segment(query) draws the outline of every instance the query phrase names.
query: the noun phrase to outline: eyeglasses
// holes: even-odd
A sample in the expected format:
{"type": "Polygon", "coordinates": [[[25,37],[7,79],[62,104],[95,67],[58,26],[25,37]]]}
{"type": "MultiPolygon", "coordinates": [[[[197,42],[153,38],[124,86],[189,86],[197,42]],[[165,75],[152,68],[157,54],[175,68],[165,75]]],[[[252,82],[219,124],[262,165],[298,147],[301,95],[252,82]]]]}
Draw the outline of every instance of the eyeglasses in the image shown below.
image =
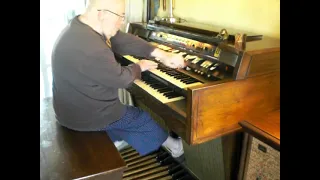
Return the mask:
{"type": "Polygon", "coordinates": [[[106,11],[118,16],[119,17],[120,17],[123,22],[125,20],[125,16],[120,15],[116,13],[106,9],[99,9],[96,11],[106,11]]]}

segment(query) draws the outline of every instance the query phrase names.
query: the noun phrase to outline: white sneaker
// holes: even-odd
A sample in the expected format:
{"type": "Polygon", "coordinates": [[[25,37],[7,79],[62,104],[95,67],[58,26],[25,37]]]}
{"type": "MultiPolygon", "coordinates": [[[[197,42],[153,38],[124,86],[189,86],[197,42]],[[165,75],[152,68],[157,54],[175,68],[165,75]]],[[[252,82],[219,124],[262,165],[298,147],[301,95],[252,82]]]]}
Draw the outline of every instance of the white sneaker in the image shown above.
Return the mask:
{"type": "Polygon", "coordinates": [[[130,145],[125,141],[121,140],[123,141],[115,141],[114,143],[118,151],[120,151],[124,149],[128,146],[130,145]]]}
{"type": "Polygon", "coordinates": [[[177,146],[176,148],[171,148],[165,145],[162,145],[162,147],[166,149],[171,155],[173,158],[177,158],[184,154],[183,146],[182,141],[181,139],[174,139],[175,142],[176,140],[177,146]]]}

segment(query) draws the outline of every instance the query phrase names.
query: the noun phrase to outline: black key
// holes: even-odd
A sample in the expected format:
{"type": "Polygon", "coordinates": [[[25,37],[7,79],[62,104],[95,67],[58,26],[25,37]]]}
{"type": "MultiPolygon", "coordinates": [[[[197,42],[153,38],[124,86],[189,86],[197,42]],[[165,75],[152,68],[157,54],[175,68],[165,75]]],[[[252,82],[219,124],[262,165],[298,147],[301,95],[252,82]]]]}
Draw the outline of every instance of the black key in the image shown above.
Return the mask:
{"type": "Polygon", "coordinates": [[[170,99],[178,96],[173,92],[167,92],[163,94],[165,96],[169,98],[170,99]]]}
{"type": "Polygon", "coordinates": [[[172,178],[175,179],[182,177],[186,174],[188,173],[183,169],[181,169],[181,170],[177,172],[172,174],[172,178]]]}
{"type": "Polygon", "coordinates": [[[168,171],[170,175],[182,169],[182,168],[181,164],[177,164],[179,165],[174,165],[173,167],[169,167],[169,170],[168,171]]]}
{"type": "Polygon", "coordinates": [[[146,83],[151,86],[156,86],[161,85],[161,84],[157,82],[158,83],[146,83]]]}
{"type": "Polygon", "coordinates": [[[172,92],[172,89],[170,88],[165,88],[167,89],[157,90],[161,93],[170,92],[172,92]]]}
{"type": "Polygon", "coordinates": [[[164,151],[164,152],[160,154],[155,158],[159,161],[160,161],[168,157],[169,156],[168,152],[164,151]]]}
{"type": "Polygon", "coordinates": [[[176,79],[178,79],[178,80],[182,81],[186,81],[195,80],[193,78],[187,77],[181,77],[176,79]]]}
{"type": "Polygon", "coordinates": [[[171,90],[165,90],[167,91],[163,90],[161,91],[162,92],[158,91],[162,94],[170,92],[174,92],[171,90]]]}
{"type": "Polygon", "coordinates": [[[178,79],[181,78],[189,77],[182,74],[177,74],[179,75],[175,75],[173,76],[178,79]]]}
{"type": "Polygon", "coordinates": [[[165,87],[157,89],[158,92],[160,92],[160,90],[168,89],[166,88],[168,87],[165,87]]]}
{"type": "Polygon", "coordinates": [[[161,85],[155,85],[151,87],[155,88],[153,89],[158,89],[166,87],[167,86],[161,85]]]}
{"type": "Polygon", "coordinates": [[[191,79],[191,77],[183,75],[180,77],[178,78],[180,79],[191,79]]]}
{"type": "Polygon", "coordinates": [[[175,180],[194,180],[194,178],[188,174],[185,174],[187,175],[182,175],[184,176],[180,177],[177,179],[175,180]]]}
{"type": "Polygon", "coordinates": [[[184,77],[186,78],[179,78],[180,81],[184,82],[185,81],[189,81],[193,79],[189,77],[184,77]]]}
{"type": "Polygon", "coordinates": [[[166,96],[172,96],[177,95],[173,90],[172,92],[167,92],[163,94],[166,96]]]}
{"type": "Polygon", "coordinates": [[[145,81],[148,81],[146,82],[153,83],[159,83],[159,81],[153,79],[149,79],[145,81]]]}
{"type": "Polygon", "coordinates": [[[163,70],[163,72],[168,73],[174,73],[175,71],[174,72],[171,68],[170,70],[163,70]]]}
{"type": "Polygon", "coordinates": [[[195,81],[188,81],[190,82],[186,82],[186,84],[191,84],[197,82],[195,81]]]}
{"type": "Polygon", "coordinates": [[[160,161],[160,164],[163,165],[168,165],[172,163],[173,161],[174,163],[174,161],[173,157],[169,156],[163,160],[160,161]]]}
{"type": "Polygon", "coordinates": [[[182,82],[186,84],[191,84],[197,82],[193,80],[183,80],[182,82]]]}
{"type": "Polygon", "coordinates": [[[187,82],[192,81],[197,81],[193,78],[190,77],[181,79],[179,80],[187,82]]]}
{"type": "Polygon", "coordinates": [[[165,96],[169,99],[176,98],[178,96],[165,96]]]}

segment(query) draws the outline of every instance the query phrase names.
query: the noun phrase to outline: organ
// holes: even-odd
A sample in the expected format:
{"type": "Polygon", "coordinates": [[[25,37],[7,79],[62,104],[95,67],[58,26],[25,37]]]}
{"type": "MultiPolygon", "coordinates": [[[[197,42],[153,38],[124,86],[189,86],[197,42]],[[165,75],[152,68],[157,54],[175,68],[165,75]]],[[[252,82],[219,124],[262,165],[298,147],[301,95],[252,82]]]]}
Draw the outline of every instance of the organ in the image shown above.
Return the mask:
{"type": "MultiPolygon", "coordinates": [[[[200,25],[193,23],[169,23],[162,21],[149,21],[149,23],[132,23],[128,25],[127,31],[147,41],[151,44],[165,51],[182,55],[188,64],[185,69],[172,69],[160,64],[157,69],[142,73],[142,78],[136,81],[127,89],[135,99],[149,108],[164,120],[169,129],[185,140],[189,145],[199,144],[240,130],[239,121],[256,117],[280,108],[280,53],[279,40],[274,39],[255,34],[210,26],[200,25]]],[[[116,56],[123,65],[135,63],[145,57],[135,57],[131,55],[116,56]]]]}

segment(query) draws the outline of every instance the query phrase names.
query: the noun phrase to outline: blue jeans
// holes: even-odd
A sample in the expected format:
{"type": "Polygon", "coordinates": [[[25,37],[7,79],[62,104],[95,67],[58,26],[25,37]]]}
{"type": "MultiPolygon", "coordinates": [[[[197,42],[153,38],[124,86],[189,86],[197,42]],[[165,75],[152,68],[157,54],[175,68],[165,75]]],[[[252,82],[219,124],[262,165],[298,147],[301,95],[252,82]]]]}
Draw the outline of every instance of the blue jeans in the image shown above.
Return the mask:
{"type": "Polygon", "coordinates": [[[127,106],[125,115],[117,121],[109,125],[104,129],[107,133],[113,142],[118,141],[124,140],[135,149],[136,149],[139,154],[143,156],[152,152],[159,149],[160,147],[167,138],[168,137],[168,133],[154,121],[148,113],[137,107],[131,106],[127,106]]]}

